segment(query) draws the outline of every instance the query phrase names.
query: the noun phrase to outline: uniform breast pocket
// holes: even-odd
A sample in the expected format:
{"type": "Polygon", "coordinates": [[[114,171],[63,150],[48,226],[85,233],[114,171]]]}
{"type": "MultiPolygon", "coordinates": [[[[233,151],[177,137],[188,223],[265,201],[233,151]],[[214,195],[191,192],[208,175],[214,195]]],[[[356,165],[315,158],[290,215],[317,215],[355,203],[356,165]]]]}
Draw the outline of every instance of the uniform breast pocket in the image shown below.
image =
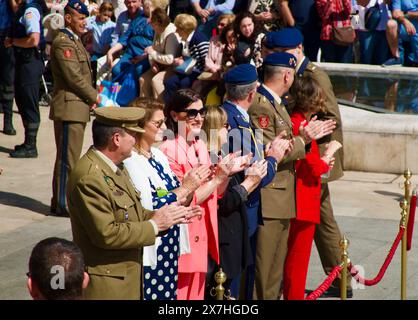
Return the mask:
{"type": "Polygon", "coordinates": [[[115,219],[117,222],[121,222],[132,221],[133,216],[132,218],[131,216],[135,211],[133,207],[134,207],[135,203],[127,194],[122,191],[118,190],[112,192],[119,194],[114,196],[114,199],[116,207],[115,215],[115,219]]]}
{"type": "Polygon", "coordinates": [[[266,188],[271,189],[280,189],[284,190],[287,188],[288,184],[288,177],[287,179],[286,175],[281,175],[278,172],[272,182],[268,185],[267,184],[266,188]]]}

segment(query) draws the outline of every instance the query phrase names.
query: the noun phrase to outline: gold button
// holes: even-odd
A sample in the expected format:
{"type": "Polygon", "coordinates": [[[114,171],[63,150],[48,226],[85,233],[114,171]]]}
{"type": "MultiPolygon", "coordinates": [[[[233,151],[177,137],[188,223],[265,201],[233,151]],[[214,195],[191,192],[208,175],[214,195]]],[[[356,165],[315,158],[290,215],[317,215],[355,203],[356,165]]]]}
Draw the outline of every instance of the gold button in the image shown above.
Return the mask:
{"type": "Polygon", "coordinates": [[[197,242],[199,241],[199,236],[195,236],[195,240],[194,238],[195,242],[197,242]]]}
{"type": "Polygon", "coordinates": [[[275,183],[272,183],[272,187],[275,187],[275,183]]]}
{"type": "Polygon", "coordinates": [[[106,272],[106,274],[110,274],[110,270],[107,269],[106,272]]]}

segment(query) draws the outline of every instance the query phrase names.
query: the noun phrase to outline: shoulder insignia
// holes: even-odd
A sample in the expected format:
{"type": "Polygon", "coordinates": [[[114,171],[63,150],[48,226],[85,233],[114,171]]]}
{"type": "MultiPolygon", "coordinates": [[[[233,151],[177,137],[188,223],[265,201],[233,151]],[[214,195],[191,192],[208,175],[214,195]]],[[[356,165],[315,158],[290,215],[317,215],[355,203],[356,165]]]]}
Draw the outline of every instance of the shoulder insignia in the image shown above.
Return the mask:
{"type": "Polygon", "coordinates": [[[269,124],[269,117],[267,116],[259,116],[259,117],[258,121],[261,128],[267,128],[269,124]]]}
{"type": "Polygon", "coordinates": [[[64,57],[67,58],[71,58],[72,54],[72,51],[69,49],[65,50],[63,52],[64,57]]]}

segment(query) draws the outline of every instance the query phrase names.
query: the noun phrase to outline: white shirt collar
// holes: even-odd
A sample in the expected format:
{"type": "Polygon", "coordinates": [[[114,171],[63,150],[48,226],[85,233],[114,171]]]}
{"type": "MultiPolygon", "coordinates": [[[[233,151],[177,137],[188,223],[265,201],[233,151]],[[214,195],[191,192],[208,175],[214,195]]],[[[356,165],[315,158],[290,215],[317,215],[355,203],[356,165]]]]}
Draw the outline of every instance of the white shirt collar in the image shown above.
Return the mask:
{"type": "Polygon", "coordinates": [[[273,96],[274,100],[278,102],[280,104],[281,104],[281,100],[282,101],[280,97],[273,91],[265,85],[263,84],[262,84],[265,89],[273,96]]]}
{"type": "Polygon", "coordinates": [[[111,159],[110,159],[104,154],[100,151],[93,147],[94,150],[97,154],[111,169],[114,173],[116,173],[118,169],[118,168],[111,159]]]}
{"type": "Polygon", "coordinates": [[[75,34],[71,29],[67,27],[68,28],[64,28],[71,33],[77,41],[79,39],[78,35],[75,34]]]}
{"type": "Polygon", "coordinates": [[[304,56],[297,65],[295,71],[297,74],[302,64],[306,58],[305,56],[304,56]]]}

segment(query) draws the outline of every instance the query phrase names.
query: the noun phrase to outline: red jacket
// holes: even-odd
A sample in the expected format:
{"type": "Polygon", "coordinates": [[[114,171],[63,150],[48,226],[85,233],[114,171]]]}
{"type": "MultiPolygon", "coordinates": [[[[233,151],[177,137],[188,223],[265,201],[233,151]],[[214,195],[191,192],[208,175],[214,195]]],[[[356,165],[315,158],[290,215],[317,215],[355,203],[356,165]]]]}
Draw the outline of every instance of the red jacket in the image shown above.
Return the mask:
{"type": "MultiPolygon", "coordinates": [[[[316,223],[320,223],[320,205],[321,183],[321,175],[325,173],[329,170],[329,166],[324,161],[320,159],[319,147],[314,139],[311,144],[311,149],[309,153],[306,153],[305,159],[297,160],[295,165],[296,171],[296,219],[316,223]]],[[[303,113],[297,112],[293,112],[291,117],[294,135],[298,135],[301,122],[306,119],[303,113]]]]}

